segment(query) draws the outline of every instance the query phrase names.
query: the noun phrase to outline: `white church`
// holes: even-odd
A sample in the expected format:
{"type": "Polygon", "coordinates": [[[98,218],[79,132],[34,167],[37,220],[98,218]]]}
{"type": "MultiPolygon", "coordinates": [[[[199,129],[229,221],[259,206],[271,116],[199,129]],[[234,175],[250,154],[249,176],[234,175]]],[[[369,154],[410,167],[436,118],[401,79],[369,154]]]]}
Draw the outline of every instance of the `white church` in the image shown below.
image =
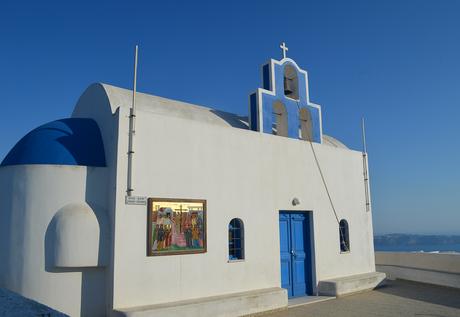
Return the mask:
{"type": "Polygon", "coordinates": [[[322,295],[338,296],[375,288],[385,277],[375,271],[371,204],[366,153],[350,149],[334,138],[323,134],[321,106],[310,101],[307,72],[286,56],[285,43],[281,61],[272,59],[262,67],[262,86],[249,96],[249,112],[247,117],[99,83],[91,85],[81,95],[70,117],[44,124],[25,135],[9,152],[0,164],[0,286],[42,303],[71,316],[241,316],[287,308],[292,299],[322,295]]]}

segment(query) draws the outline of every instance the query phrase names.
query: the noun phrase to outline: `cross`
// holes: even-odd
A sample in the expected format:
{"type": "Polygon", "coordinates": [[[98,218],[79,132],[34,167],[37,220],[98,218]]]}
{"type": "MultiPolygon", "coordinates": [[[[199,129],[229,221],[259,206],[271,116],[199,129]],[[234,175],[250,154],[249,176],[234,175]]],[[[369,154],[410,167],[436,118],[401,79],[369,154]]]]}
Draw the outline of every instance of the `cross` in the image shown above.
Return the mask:
{"type": "Polygon", "coordinates": [[[282,45],[281,43],[280,47],[283,51],[283,58],[286,58],[286,53],[288,50],[288,48],[285,44],[285,42],[282,42],[282,45]]]}

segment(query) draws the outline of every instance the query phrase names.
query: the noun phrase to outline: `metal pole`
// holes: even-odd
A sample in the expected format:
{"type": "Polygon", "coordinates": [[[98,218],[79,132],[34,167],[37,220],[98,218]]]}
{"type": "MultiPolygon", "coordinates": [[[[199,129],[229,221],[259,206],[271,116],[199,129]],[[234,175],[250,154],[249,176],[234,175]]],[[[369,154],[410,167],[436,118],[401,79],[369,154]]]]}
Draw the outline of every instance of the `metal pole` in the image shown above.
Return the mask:
{"type": "Polygon", "coordinates": [[[135,123],[136,113],[136,96],[137,74],[138,52],[138,45],[136,45],[135,48],[134,71],[133,86],[132,103],[132,107],[130,108],[129,123],[129,134],[128,155],[128,159],[127,192],[127,196],[131,196],[134,190],[132,186],[132,176],[134,148],[135,123]]]}
{"type": "Polygon", "coordinates": [[[362,131],[363,147],[363,152],[366,153],[367,153],[366,139],[365,130],[365,121],[363,116],[362,118],[362,131]]]}
{"type": "Polygon", "coordinates": [[[362,120],[362,130],[363,150],[363,173],[364,179],[365,193],[365,197],[366,211],[370,211],[370,192],[369,183],[368,168],[367,147],[366,143],[365,126],[365,122],[363,117],[362,120]]]}

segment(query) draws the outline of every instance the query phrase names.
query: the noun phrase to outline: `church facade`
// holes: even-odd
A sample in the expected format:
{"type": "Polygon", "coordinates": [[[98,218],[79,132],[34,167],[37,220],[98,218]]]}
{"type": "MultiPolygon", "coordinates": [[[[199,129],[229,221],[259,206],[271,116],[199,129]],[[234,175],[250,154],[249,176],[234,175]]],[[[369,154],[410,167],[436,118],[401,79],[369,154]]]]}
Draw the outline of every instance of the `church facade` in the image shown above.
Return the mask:
{"type": "Polygon", "coordinates": [[[245,117],[142,93],[136,95],[137,112],[132,161],[132,176],[128,176],[129,120],[133,91],[104,84],[92,84],[81,96],[70,118],[50,122],[31,131],[12,148],[0,166],[0,251],[6,256],[0,263],[0,285],[73,316],[238,316],[286,308],[290,298],[322,294],[337,295],[373,288],[381,281],[375,272],[372,219],[367,173],[367,155],[350,149],[335,139],[322,133],[321,107],[309,101],[307,73],[287,57],[279,61],[272,59],[262,67],[262,87],[249,96],[249,115],[245,117]],[[127,192],[127,177],[132,177],[132,192],[127,192]]]}

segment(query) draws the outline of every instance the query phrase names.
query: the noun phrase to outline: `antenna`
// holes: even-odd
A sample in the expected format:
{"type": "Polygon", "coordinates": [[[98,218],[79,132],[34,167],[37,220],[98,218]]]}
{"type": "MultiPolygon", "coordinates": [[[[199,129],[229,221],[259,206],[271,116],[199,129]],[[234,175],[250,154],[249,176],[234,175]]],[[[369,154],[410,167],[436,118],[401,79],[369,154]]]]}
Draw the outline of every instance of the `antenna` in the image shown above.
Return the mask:
{"type": "Polygon", "coordinates": [[[135,128],[136,108],[136,96],[137,74],[138,52],[138,44],[135,47],[134,72],[132,101],[132,105],[130,109],[129,122],[129,131],[128,156],[127,191],[127,196],[131,196],[134,190],[132,186],[132,169],[133,165],[134,145],[135,128]]]}
{"type": "Polygon", "coordinates": [[[364,178],[365,196],[365,208],[367,212],[370,211],[371,204],[370,201],[369,174],[368,165],[367,149],[365,131],[365,121],[363,116],[362,119],[362,123],[361,121],[362,129],[363,153],[362,152],[363,157],[363,174],[364,178]]]}
{"type": "Polygon", "coordinates": [[[362,119],[362,135],[363,149],[363,153],[367,153],[366,139],[365,130],[365,120],[363,116],[362,119]]]}

